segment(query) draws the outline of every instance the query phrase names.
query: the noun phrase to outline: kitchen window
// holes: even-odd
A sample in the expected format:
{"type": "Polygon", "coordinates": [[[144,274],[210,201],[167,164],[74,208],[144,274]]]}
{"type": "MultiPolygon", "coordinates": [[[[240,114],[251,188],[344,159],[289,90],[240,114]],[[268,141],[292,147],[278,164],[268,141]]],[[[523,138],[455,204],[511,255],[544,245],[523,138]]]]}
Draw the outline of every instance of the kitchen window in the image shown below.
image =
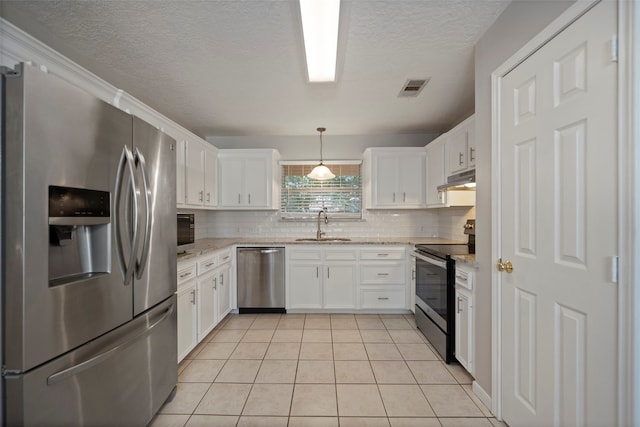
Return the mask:
{"type": "Polygon", "coordinates": [[[362,196],[361,183],[361,161],[342,161],[340,162],[324,162],[336,176],[332,179],[323,181],[312,179],[306,176],[316,166],[317,162],[282,162],[281,213],[282,219],[287,220],[315,219],[320,209],[326,209],[331,219],[361,219],[362,196]]]}

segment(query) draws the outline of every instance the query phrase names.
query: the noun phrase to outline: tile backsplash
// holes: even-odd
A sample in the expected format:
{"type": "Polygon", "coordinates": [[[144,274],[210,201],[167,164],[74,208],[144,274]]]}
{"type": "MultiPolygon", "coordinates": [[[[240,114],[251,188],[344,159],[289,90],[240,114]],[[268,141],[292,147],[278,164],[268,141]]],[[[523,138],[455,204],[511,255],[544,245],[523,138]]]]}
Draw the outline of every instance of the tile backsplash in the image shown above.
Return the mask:
{"type": "MultiPolygon", "coordinates": [[[[329,224],[322,224],[322,230],[330,237],[368,238],[387,237],[439,237],[466,241],[466,237],[463,233],[463,226],[468,218],[475,218],[475,208],[442,208],[426,210],[364,210],[362,221],[333,221],[329,214],[329,224]]],[[[183,212],[195,212],[195,239],[211,237],[233,237],[286,238],[315,237],[316,229],[316,222],[282,221],[278,211],[225,211],[179,210],[183,212]]]]}

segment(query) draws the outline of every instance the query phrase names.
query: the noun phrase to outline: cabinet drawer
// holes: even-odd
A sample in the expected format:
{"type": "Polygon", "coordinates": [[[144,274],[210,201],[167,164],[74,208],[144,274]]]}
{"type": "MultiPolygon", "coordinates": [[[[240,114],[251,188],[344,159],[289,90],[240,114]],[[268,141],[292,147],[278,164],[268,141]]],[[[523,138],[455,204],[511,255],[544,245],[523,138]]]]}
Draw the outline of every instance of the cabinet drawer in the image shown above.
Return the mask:
{"type": "Polygon", "coordinates": [[[357,258],[357,251],[353,249],[326,249],[325,252],[325,259],[328,261],[355,261],[357,258]]]}
{"type": "Polygon", "coordinates": [[[380,248],[362,249],[360,255],[361,260],[405,260],[405,248],[392,248],[378,247],[380,248]]]}
{"type": "Polygon", "coordinates": [[[217,252],[218,264],[221,265],[231,261],[232,251],[231,253],[231,248],[227,248],[217,252]]]}
{"type": "Polygon", "coordinates": [[[361,309],[375,309],[379,308],[396,309],[402,309],[406,308],[405,293],[405,289],[390,290],[363,289],[361,292],[361,309]]]}
{"type": "Polygon", "coordinates": [[[214,269],[218,266],[218,263],[217,256],[209,256],[198,261],[198,264],[197,273],[199,276],[205,273],[214,269]]]}
{"type": "Polygon", "coordinates": [[[460,286],[469,290],[473,290],[473,283],[474,273],[458,268],[456,269],[455,282],[456,286],[460,286]]]}
{"type": "Polygon", "coordinates": [[[293,260],[316,261],[321,261],[321,249],[294,249],[289,251],[289,259],[293,260]]]}
{"type": "Polygon", "coordinates": [[[361,282],[364,284],[405,284],[405,273],[406,265],[403,263],[379,263],[381,264],[369,265],[361,265],[361,282]]]}
{"type": "Polygon", "coordinates": [[[196,277],[196,263],[189,265],[179,269],[177,273],[177,285],[178,287],[182,284],[196,277]]]}

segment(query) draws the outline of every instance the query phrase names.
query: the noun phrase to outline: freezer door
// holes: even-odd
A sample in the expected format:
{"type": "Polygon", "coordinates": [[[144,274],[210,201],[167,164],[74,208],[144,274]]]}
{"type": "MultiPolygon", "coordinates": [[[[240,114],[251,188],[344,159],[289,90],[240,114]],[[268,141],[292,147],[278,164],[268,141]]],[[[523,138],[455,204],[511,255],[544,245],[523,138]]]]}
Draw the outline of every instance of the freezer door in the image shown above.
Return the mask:
{"type": "Polygon", "coordinates": [[[3,177],[5,190],[2,205],[5,256],[2,261],[4,298],[4,334],[5,368],[12,370],[25,371],[41,364],[129,321],[132,317],[132,286],[124,285],[115,250],[113,195],[118,162],[124,146],[132,141],[132,117],[58,78],[29,65],[23,65],[20,74],[4,77],[6,104],[4,121],[5,131],[3,142],[3,177]],[[65,218],[50,218],[50,186],[101,191],[111,205],[110,214],[99,224],[91,224],[92,218],[73,218],[68,225],[65,218]],[[76,270],[85,274],[72,275],[76,270]]]}
{"type": "Polygon", "coordinates": [[[134,289],[134,316],[139,314],[175,293],[177,288],[176,255],[177,235],[175,178],[176,174],[176,162],[175,141],[165,134],[137,117],[133,117],[133,134],[134,146],[133,153],[136,165],[136,180],[141,194],[147,197],[141,197],[140,210],[140,222],[138,251],[136,258],[134,289]]]}
{"type": "Polygon", "coordinates": [[[175,387],[177,380],[176,313],[176,296],[172,297],[144,315],[106,335],[25,375],[5,379],[6,393],[6,418],[8,426],[145,426],[159,409],[175,387]]]}

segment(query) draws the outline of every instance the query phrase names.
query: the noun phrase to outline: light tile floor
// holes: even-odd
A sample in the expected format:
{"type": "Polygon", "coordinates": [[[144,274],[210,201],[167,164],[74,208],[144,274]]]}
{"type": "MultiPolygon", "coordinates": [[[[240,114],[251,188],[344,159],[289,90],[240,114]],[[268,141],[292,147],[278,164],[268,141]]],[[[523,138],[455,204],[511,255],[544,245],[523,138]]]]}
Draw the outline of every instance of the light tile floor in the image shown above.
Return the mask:
{"type": "Polygon", "coordinates": [[[151,427],[239,426],[339,427],[365,427],[502,426],[471,391],[472,378],[458,365],[445,365],[416,328],[413,315],[293,314],[272,314],[229,316],[180,363],[176,397],[165,404],[152,422],[151,427]]]}

